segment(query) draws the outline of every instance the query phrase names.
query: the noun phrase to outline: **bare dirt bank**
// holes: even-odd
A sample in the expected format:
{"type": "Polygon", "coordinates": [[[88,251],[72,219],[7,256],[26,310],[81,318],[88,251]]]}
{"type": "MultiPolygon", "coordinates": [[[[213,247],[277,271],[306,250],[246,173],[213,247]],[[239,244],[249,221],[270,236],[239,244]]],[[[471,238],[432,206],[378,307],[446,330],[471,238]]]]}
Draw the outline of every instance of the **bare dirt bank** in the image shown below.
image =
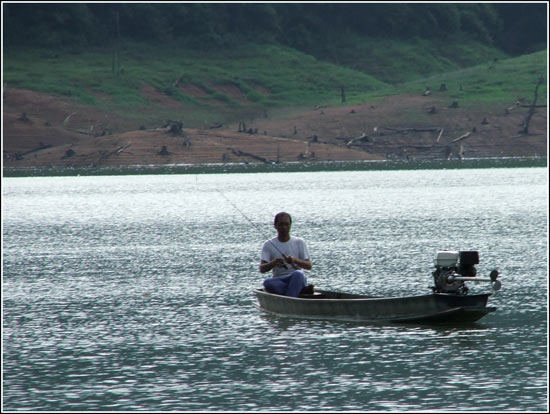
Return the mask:
{"type": "Polygon", "coordinates": [[[392,96],[371,104],[316,108],[281,119],[256,119],[243,124],[225,125],[207,129],[183,128],[183,134],[170,132],[170,126],[143,130],[133,121],[91,108],[75,104],[67,98],[10,88],[3,91],[3,162],[5,167],[94,166],[183,164],[254,162],[284,162],[304,160],[332,161],[396,159],[442,159],[452,157],[547,156],[547,107],[537,109],[529,124],[529,134],[519,134],[528,109],[519,102],[500,107],[471,109],[451,106],[446,95],[392,96]]]}

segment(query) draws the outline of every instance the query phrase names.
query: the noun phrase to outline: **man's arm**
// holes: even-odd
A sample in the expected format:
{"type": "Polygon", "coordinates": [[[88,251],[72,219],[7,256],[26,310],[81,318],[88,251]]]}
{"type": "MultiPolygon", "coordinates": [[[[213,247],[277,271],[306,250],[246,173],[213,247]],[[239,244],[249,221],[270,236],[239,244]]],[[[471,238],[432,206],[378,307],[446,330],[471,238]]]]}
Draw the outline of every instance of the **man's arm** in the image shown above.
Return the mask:
{"type": "Polygon", "coordinates": [[[312,266],[312,263],[310,259],[302,259],[290,256],[285,256],[286,261],[295,267],[302,268],[302,269],[311,270],[312,266]]]}
{"type": "Polygon", "coordinates": [[[272,270],[274,267],[278,266],[282,267],[285,266],[283,258],[276,258],[268,262],[262,259],[260,264],[259,269],[261,273],[265,273],[272,270]]]}

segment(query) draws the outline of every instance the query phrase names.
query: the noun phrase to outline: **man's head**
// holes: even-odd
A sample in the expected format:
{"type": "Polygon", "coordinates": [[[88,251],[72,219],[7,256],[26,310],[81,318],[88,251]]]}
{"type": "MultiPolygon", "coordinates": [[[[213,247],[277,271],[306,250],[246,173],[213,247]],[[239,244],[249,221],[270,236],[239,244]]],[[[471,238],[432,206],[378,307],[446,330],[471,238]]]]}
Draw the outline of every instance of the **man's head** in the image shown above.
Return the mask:
{"type": "Polygon", "coordinates": [[[276,214],[274,220],[274,226],[276,227],[279,221],[282,217],[287,217],[291,225],[292,221],[292,219],[289,213],[283,212],[279,212],[281,213],[276,214]]]}
{"type": "Polygon", "coordinates": [[[279,240],[283,241],[287,241],[290,236],[290,230],[292,222],[292,219],[289,213],[283,212],[279,212],[275,217],[274,222],[274,226],[277,230],[279,240]]]}

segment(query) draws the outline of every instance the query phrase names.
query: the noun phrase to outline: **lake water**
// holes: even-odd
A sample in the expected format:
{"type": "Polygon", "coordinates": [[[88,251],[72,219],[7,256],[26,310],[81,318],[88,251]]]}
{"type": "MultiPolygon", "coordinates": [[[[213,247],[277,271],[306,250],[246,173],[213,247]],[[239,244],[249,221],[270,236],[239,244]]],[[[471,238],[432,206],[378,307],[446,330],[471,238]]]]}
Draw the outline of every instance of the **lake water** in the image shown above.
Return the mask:
{"type": "MultiPolygon", "coordinates": [[[[547,168],[498,168],[483,169],[120,176],[5,178],[2,183],[3,245],[3,410],[147,410],[294,411],[485,410],[546,410],[548,406],[548,282],[547,168]],[[500,271],[503,288],[488,299],[497,311],[468,326],[381,325],[286,318],[266,314],[257,309],[253,289],[261,286],[263,275],[258,273],[259,251],[264,240],[274,235],[272,216],[283,209],[293,215],[292,234],[306,239],[314,266],[307,278],[318,287],[387,297],[430,293],[434,255],[437,250],[479,250],[478,275],[487,276],[494,267],[500,271]]],[[[470,294],[490,291],[489,284],[470,284],[470,294]]]]}

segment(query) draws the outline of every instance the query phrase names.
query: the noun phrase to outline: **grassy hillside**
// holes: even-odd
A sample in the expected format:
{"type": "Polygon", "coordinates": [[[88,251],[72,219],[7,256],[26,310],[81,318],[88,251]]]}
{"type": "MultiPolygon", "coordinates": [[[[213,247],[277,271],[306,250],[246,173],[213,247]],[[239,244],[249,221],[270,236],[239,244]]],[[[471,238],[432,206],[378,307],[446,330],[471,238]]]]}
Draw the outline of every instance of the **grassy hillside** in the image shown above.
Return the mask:
{"type": "MultiPolygon", "coordinates": [[[[79,51],[22,49],[4,53],[4,86],[69,96],[80,102],[151,124],[170,118],[183,120],[187,126],[200,126],[207,121],[234,122],[247,117],[271,116],[285,108],[310,107],[314,105],[341,105],[341,87],[345,93],[346,103],[362,103],[374,100],[381,96],[407,93],[420,94],[427,85],[436,90],[442,82],[462,105],[474,105],[480,103],[510,103],[521,97],[530,99],[537,79],[546,74],[546,51],[507,60],[501,52],[473,43],[440,44],[436,42],[416,41],[402,43],[371,39],[367,42],[355,39],[348,49],[341,47],[341,52],[332,54],[331,60],[340,64],[323,61],[284,46],[247,44],[237,48],[205,53],[171,46],[124,43],[118,53],[118,61],[113,65],[113,49],[79,51]],[[185,104],[185,112],[170,110],[171,99],[185,104]]],[[[546,100],[546,83],[539,91],[539,99],[546,100]]]]}

